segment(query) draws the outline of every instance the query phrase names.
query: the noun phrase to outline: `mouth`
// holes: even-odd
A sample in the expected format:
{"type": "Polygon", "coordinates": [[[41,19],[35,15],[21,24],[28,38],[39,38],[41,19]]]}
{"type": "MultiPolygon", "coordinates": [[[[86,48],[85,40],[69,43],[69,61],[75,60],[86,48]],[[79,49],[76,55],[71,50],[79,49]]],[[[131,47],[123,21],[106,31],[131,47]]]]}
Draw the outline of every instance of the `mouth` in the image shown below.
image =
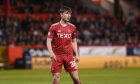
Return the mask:
{"type": "Polygon", "coordinates": [[[67,20],[70,20],[70,18],[67,18],[67,20]]]}

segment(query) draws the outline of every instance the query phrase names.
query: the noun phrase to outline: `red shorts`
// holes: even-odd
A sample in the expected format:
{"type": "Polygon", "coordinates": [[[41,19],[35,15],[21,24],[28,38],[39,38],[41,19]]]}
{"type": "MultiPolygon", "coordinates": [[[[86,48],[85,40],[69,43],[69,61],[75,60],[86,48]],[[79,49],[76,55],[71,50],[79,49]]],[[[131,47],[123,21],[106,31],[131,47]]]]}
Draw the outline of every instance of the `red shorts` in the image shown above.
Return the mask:
{"type": "Polygon", "coordinates": [[[76,62],[75,61],[75,57],[73,56],[56,56],[56,61],[53,61],[51,64],[51,71],[52,73],[61,72],[62,68],[63,65],[65,69],[65,70],[69,72],[76,71],[77,69],[76,62]]]}

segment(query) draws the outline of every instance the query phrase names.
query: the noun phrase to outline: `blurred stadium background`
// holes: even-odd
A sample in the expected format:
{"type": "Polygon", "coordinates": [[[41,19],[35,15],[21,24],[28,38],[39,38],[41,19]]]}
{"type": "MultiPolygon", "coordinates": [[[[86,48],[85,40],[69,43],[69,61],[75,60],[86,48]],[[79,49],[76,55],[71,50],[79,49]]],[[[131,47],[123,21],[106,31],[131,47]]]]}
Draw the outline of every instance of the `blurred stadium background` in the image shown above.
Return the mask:
{"type": "MultiPolygon", "coordinates": [[[[58,11],[61,6],[64,5],[71,7],[73,11],[71,21],[77,28],[77,40],[79,48],[79,53],[81,57],[79,64],[79,69],[80,76],[84,84],[140,84],[140,22],[140,0],[0,0],[0,84],[51,84],[51,75],[49,72],[50,59],[49,58],[49,53],[46,46],[46,38],[50,25],[55,22],[59,21],[60,17],[58,11]]],[[[64,71],[62,76],[61,81],[62,84],[73,84],[69,77],[64,71]]]]}

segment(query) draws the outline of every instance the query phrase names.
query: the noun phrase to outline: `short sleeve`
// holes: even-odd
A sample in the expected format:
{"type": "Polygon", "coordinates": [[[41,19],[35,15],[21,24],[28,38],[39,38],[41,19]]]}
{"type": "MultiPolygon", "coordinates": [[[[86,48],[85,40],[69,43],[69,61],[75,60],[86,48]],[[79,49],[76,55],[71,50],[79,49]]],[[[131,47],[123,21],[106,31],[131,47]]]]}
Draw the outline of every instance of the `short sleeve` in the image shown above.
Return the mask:
{"type": "Polygon", "coordinates": [[[47,38],[53,38],[54,36],[54,28],[55,27],[51,26],[48,32],[48,34],[47,38]]]}
{"type": "Polygon", "coordinates": [[[72,39],[75,39],[77,35],[76,33],[77,31],[76,32],[76,27],[74,27],[74,30],[72,35],[72,39]]]}

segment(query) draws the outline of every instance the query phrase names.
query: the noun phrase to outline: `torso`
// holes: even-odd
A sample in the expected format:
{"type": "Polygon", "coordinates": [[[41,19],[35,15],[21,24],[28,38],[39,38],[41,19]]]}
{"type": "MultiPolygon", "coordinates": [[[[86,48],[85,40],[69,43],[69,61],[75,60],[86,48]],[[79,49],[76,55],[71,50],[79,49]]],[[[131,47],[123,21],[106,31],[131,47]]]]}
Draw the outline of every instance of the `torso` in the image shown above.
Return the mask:
{"type": "Polygon", "coordinates": [[[72,42],[73,37],[74,39],[74,34],[76,31],[76,27],[70,23],[66,24],[68,25],[66,26],[65,27],[60,24],[60,22],[56,23],[52,25],[54,31],[54,35],[52,39],[53,39],[52,43],[52,47],[53,51],[56,55],[73,55],[72,42]]]}

